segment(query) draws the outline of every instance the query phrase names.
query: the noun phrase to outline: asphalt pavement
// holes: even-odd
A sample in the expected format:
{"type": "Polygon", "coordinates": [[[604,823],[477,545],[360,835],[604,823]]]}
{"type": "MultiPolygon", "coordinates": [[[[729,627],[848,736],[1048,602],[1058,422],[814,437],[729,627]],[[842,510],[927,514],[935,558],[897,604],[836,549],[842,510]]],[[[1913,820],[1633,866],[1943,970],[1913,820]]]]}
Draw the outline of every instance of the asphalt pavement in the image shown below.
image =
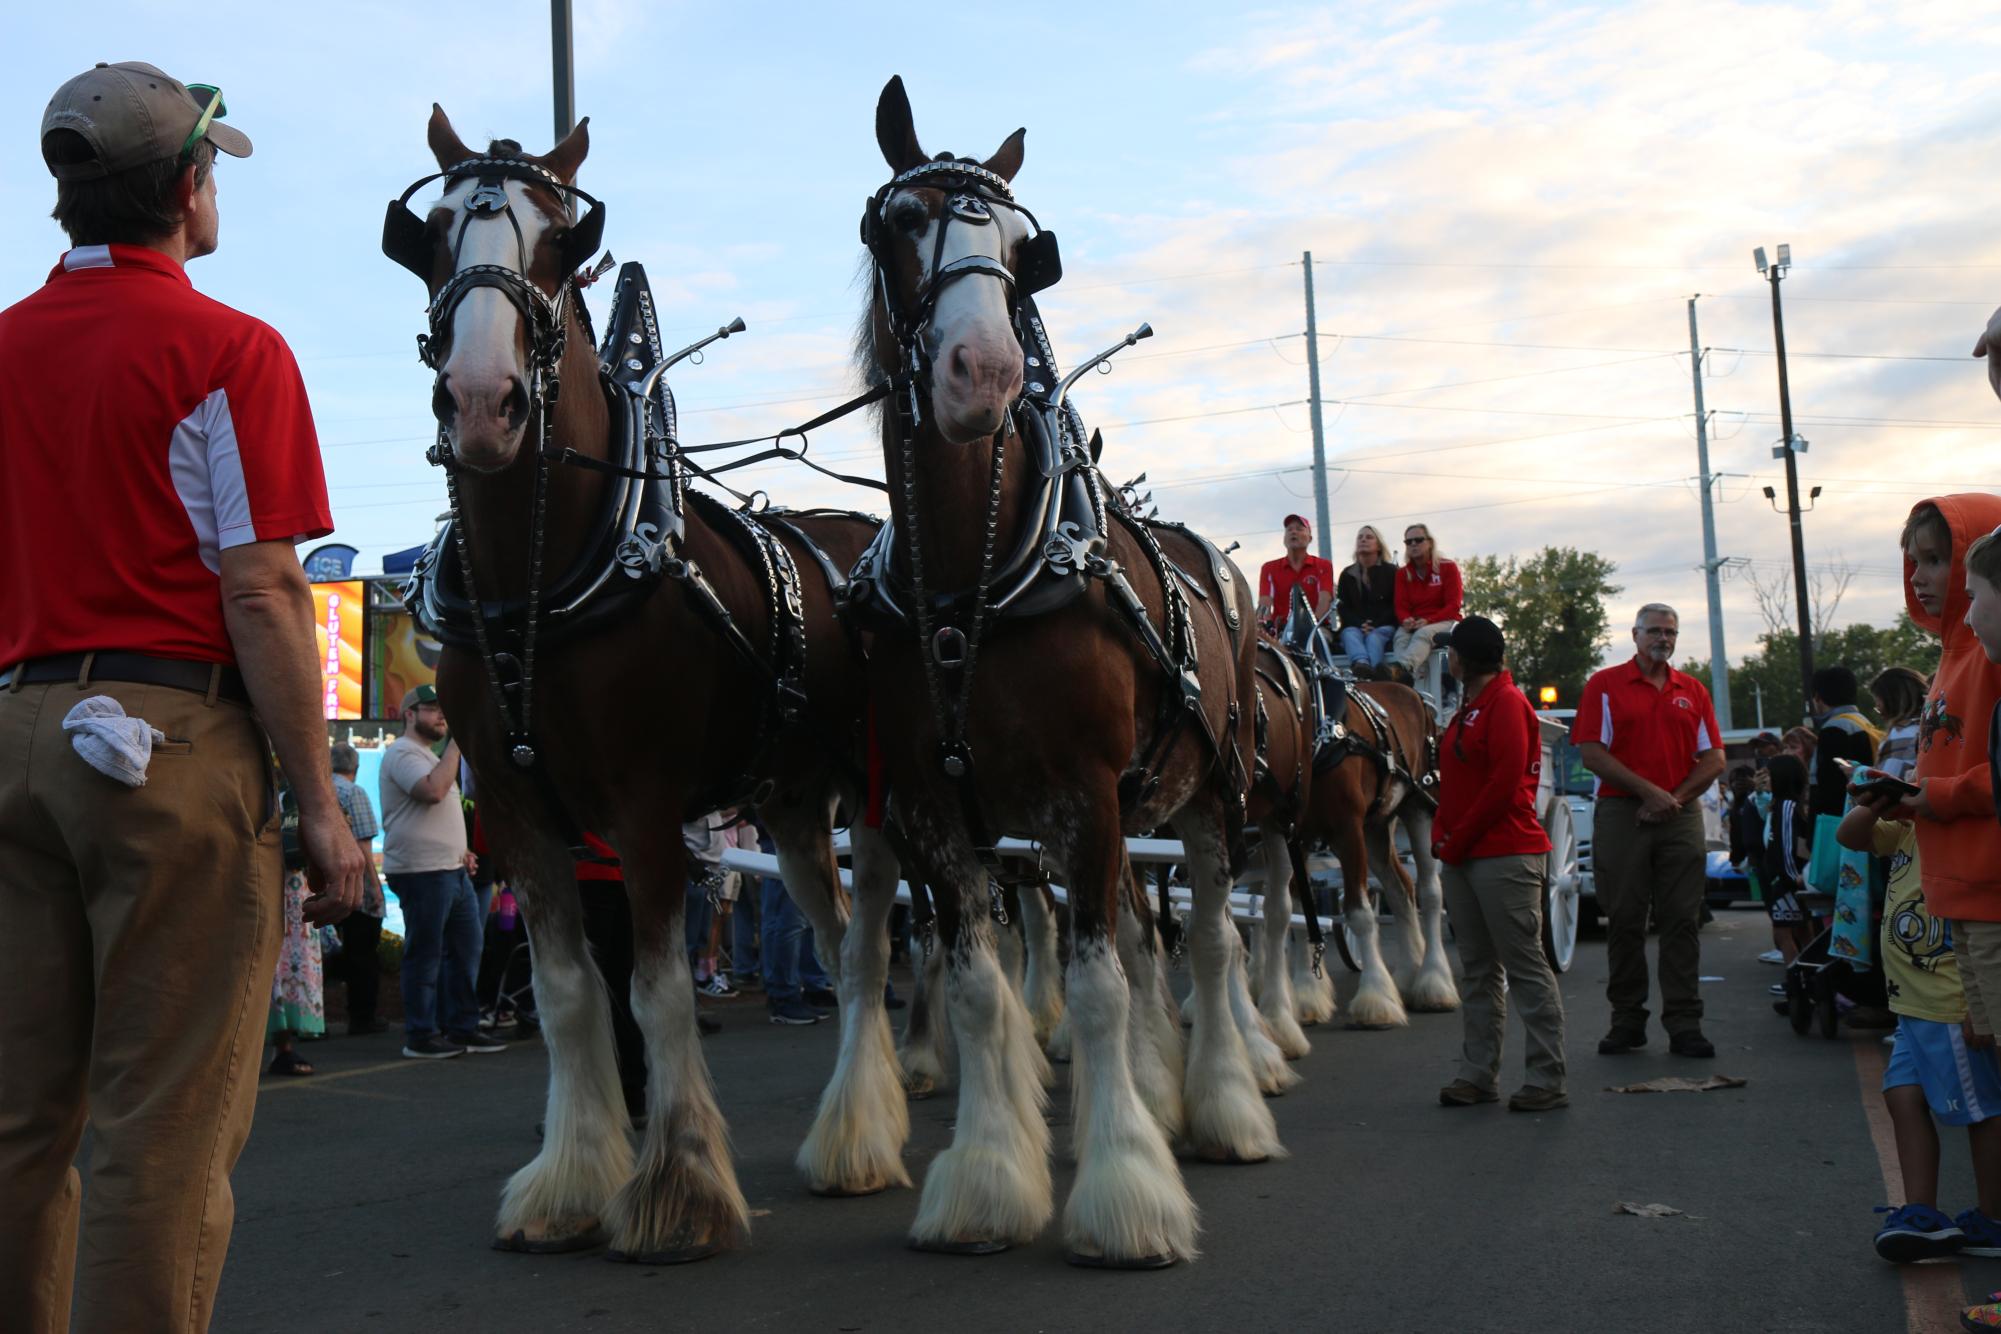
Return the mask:
{"type": "MultiPolygon", "coordinates": [[[[1418,1014],[1406,1031],[1313,1028],[1301,1085],[1274,1103],[1289,1160],[1248,1167],[1183,1163],[1203,1220],[1202,1258],[1159,1273],[1108,1273],[1067,1267],[1056,1225],[1033,1245],[986,1259],[915,1254],[904,1247],[914,1192],[839,1201],[808,1196],[790,1164],[834,1055],[834,1026],[771,1027],[757,996],[711,1006],[724,1030],[705,1041],[754,1217],[750,1248],[698,1264],[664,1269],[611,1264],[595,1253],[541,1258],[488,1249],[498,1188],[536,1150],[547,1057],[534,1040],[496,1056],[428,1062],[398,1060],[399,1035],[329,1040],[306,1048],[320,1075],[262,1082],[253,1135],[234,1179],[239,1216],[213,1327],[223,1331],[797,1331],[1268,1330],[1439,1331],[1870,1331],[1950,1329],[1953,1308],[2001,1284],[2001,1261],[1970,1260],[1906,1275],[1873,1256],[1871,1206],[1888,1198],[1870,1110],[1883,1059],[1879,1033],[1798,1038],[1768,1005],[1778,970],[1754,959],[1770,942],[1763,914],[1727,910],[1702,938],[1712,1062],[1672,1057],[1657,1027],[1643,1052],[1607,1059],[1594,1051],[1606,1025],[1603,941],[1586,938],[1564,980],[1572,1106],[1542,1116],[1436,1105],[1436,1089],[1455,1075],[1459,1016],[1418,1014]],[[1622,1095],[1607,1085],[1715,1073],[1748,1079],[1743,1089],[1622,1095]],[[1680,1215],[1653,1219],[1616,1213],[1619,1203],[1670,1205],[1680,1215]]],[[[950,1140],[953,1097],[915,1103],[907,1159],[914,1179],[950,1140]]],[[[1943,1206],[1957,1210],[1972,1200],[1964,1136],[1947,1135],[1943,1206]]],[[[1058,1201],[1069,1184],[1067,1067],[1057,1067],[1058,1201]]],[[[1521,1030],[1512,1022],[1503,1091],[1521,1083],[1521,1030]]],[[[1346,999],[1354,981],[1330,957],[1346,999]]]]}

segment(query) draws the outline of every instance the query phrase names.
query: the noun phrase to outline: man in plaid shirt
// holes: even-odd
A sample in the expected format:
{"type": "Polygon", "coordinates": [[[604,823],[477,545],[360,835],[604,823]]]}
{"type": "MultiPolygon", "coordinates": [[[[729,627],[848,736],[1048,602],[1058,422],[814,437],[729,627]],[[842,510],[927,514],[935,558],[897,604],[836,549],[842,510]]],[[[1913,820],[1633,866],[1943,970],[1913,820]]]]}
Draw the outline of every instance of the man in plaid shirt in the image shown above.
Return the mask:
{"type": "Polygon", "coordinates": [[[382,1032],[388,1027],[376,1018],[381,969],[378,957],[378,944],[386,907],[383,892],[372,851],[372,842],[379,832],[377,817],[367,793],[354,782],[360,760],[354,747],[344,743],[332,746],[333,785],[337,802],[364,854],[365,880],[361,905],[337,926],[342,945],[338,970],[347,987],[348,1031],[352,1037],[382,1032]]]}

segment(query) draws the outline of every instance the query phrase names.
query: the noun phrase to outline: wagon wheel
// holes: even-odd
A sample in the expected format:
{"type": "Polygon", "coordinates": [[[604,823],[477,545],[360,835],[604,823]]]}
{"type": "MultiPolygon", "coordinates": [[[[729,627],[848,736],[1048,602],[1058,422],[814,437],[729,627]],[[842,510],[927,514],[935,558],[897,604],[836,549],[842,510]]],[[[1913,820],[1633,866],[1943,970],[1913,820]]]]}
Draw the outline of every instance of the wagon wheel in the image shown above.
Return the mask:
{"type": "MultiPolygon", "coordinates": [[[[1362,970],[1358,958],[1359,946],[1347,922],[1344,910],[1341,928],[1335,937],[1335,944],[1343,962],[1350,972],[1358,973],[1362,970]]],[[[1368,911],[1378,919],[1378,930],[1380,934],[1381,901],[1380,890],[1371,884],[1367,889],[1368,911]]]]}
{"type": "Polygon", "coordinates": [[[1821,1035],[1828,1040],[1839,1037],[1838,1009],[1836,1002],[1836,991],[1831,978],[1824,971],[1815,978],[1813,1004],[1821,1035]]]}
{"type": "Polygon", "coordinates": [[[1553,970],[1559,973],[1568,971],[1574,957],[1580,918],[1581,879],[1578,868],[1577,847],[1570,808],[1562,796],[1552,801],[1544,822],[1551,845],[1546,864],[1542,943],[1545,956],[1553,970]]]}
{"type": "Polygon", "coordinates": [[[1809,1031],[1813,1021],[1813,1004],[1805,982],[1795,977],[1788,977],[1786,984],[1787,988],[1788,1019],[1795,1034],[1803,1036],[1809,1031]]]}

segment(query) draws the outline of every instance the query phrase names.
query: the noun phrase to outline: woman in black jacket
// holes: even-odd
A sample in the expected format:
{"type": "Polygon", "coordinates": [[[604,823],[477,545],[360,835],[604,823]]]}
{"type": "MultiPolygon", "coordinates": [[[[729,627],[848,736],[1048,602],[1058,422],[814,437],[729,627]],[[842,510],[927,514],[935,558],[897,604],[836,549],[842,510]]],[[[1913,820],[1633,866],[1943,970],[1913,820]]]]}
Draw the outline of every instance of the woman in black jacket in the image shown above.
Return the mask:
{"type": "Polygon", "coordinates": [[[1357,532],[1353,563],[1342,571],[1337,581],[1337,611],[1341,645],[1355,677],[1374,680],[1384,664],[1397,628],[1394,599],[1396,569],[1377,529],[1366,525],[1357,532]]]}

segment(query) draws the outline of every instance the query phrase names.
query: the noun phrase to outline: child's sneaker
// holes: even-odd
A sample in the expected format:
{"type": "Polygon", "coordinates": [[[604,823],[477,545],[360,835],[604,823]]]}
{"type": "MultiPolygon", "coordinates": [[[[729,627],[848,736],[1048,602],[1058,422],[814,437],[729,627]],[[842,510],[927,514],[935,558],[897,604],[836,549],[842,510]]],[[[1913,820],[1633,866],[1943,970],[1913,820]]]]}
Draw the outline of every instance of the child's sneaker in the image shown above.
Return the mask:
{"type": "Polygon", "coordinates": [[[2001,1257],[2001,1222],[1987,1216],[1976,1207],[1962,1212],[1954,1221],[1963,1235],[1960,1254],[1979,1257],[2001,1257]]]}
{"type": "Polygon", "coordinates": [[[1983,1331],[2001,1330],[2001,1293],[1992,1293],[1986,1303],[1963,1309],[1960,1315],[1961,1329],[1979,1334],[1983,1331]]]}
{"type": "Polygon", "coordinates": [[[1968,1238],[1959,1225],[1935,1208],[1919,1204],[1907,1204],[1901,1207],[1877,1206],[1877,1212],[1890,1215],[1876,1235],[1874,1244],[1879,1256],[1893,1263],[1911,1263],[1960,1253],[1968,1238]]]}

